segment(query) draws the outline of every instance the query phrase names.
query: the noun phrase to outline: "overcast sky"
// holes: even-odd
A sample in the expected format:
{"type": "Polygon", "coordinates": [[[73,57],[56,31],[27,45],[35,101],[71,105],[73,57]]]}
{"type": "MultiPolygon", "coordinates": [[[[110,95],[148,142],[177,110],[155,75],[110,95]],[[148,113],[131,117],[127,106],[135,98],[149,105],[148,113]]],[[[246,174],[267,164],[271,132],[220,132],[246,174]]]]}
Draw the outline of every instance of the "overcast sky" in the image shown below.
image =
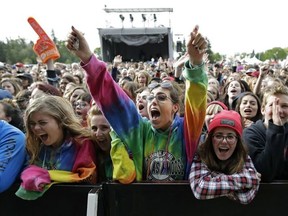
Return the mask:
{"type": "MultiPolygon", "coordinates": [[[[61,40],[65,40],[71,26],[73,25],[84,33],[92,49],[100,46],[98,28],[105,28],[108,26],[123,27],[118,14],[106,14],[103,9],[105,4],[109,8],[173,8],[173,13],[158,13],[156,25],[170,26],[174,34],[182,34],[186,37],[197,23],[200,27],[200,31],[209,38],[214,52],[218,52],[222,54],[231,54],[239,52],[260,52],[275,47],[288,47],[287,13],[287,9],[283,4],[285,0],[275,0],[271,1],[265,0],[207,0],[189,1],[189,7],[186,1],[177,0],[171,1],[166,1],[144,0],[146,1],[128,0],[115,1],[109,0],[71,0],[67,1],[57,0],[44,1],[34,0],[3,0],[1,4],[0,18],[1,22],[0,40],[4,42],[6,38],[13,39],[20,37],[28,40],[36,41],[38,37],[28,23],[26,18],[33,16],[50,36],[53,29],[57,38],[61,40]]],[[[143,27],[144,23],[141,20],[141,14],[134,14],[134,27],[143,27]]],[[[129,20],[129,14],[124,14],[125,18],[124,23],[124,27],[131,27],[132,25],[129,20]]],[[[151,19],[150,22],[146,22],[146,27],[153,27],[154,23],[151,19]]]]}

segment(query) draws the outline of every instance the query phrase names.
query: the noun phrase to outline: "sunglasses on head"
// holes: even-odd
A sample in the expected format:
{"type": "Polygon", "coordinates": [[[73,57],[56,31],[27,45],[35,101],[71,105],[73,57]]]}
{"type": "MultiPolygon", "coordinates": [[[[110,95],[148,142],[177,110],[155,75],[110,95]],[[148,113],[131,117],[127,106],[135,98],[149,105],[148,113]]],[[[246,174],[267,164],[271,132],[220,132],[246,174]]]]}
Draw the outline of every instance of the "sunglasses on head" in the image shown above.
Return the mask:
{"type": "Polygon", "coordinates": [[[170,89],[174,87],[173,86],[171,82],[167,81],[166,82],[156,83],[149,84],[148,87],[150,90],[151,91],[156,88],[161,87],[166,89],[170,89]]]}

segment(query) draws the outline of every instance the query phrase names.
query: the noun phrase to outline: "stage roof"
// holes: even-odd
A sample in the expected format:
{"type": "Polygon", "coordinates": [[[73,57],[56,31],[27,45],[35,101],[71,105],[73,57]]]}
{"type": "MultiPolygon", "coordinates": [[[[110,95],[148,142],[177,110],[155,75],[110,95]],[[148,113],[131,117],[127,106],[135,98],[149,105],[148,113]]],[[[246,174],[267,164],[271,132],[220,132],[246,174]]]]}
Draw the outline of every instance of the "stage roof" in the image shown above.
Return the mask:
{"type": "Polygon", "coordinates": [[[106,35],[143,35],[166,34],[170,33],[170,28],[164,27],[160,27],[162,28],[99,28],[98,27],[99,33],[101,36],[106,35]]]}
{"type": "Polygon", "coordinates": [[[135,13],[137,12],[142,13],[140,12],[144,13],[155,12],[155,13],[162,12],[173,12],[173,8],[104,8],[104,11],[107,13],[135,13]]]}

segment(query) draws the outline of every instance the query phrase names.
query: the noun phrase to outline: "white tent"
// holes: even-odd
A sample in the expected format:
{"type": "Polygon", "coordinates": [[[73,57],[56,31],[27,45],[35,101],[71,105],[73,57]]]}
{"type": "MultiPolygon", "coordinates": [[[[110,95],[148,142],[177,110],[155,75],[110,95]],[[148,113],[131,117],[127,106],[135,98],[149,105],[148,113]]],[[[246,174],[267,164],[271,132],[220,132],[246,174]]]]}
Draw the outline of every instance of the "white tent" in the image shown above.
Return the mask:
{"type": "Polygon", "coordinates": [[[244,61],[246,64],[258,64],[262,63],[262,61],[258,59],[254,56],[255,57],[249,58],[245,58],[244,61]]]}

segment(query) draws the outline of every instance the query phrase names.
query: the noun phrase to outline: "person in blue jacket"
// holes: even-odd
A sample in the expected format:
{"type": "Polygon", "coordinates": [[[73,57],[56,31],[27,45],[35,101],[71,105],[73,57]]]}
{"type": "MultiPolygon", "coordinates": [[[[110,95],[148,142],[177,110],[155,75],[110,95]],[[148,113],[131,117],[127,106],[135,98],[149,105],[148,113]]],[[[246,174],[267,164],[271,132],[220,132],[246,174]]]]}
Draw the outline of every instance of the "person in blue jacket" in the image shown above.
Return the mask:
{"type": "Polygon", "coordinates": [[[11,125],[4,120],[0,120],[0,193],[8,189],[15,181],[19,176],[21,172],[24,165],[26,156],[25,145],[25,134],[17,128],[11,125]]]}

